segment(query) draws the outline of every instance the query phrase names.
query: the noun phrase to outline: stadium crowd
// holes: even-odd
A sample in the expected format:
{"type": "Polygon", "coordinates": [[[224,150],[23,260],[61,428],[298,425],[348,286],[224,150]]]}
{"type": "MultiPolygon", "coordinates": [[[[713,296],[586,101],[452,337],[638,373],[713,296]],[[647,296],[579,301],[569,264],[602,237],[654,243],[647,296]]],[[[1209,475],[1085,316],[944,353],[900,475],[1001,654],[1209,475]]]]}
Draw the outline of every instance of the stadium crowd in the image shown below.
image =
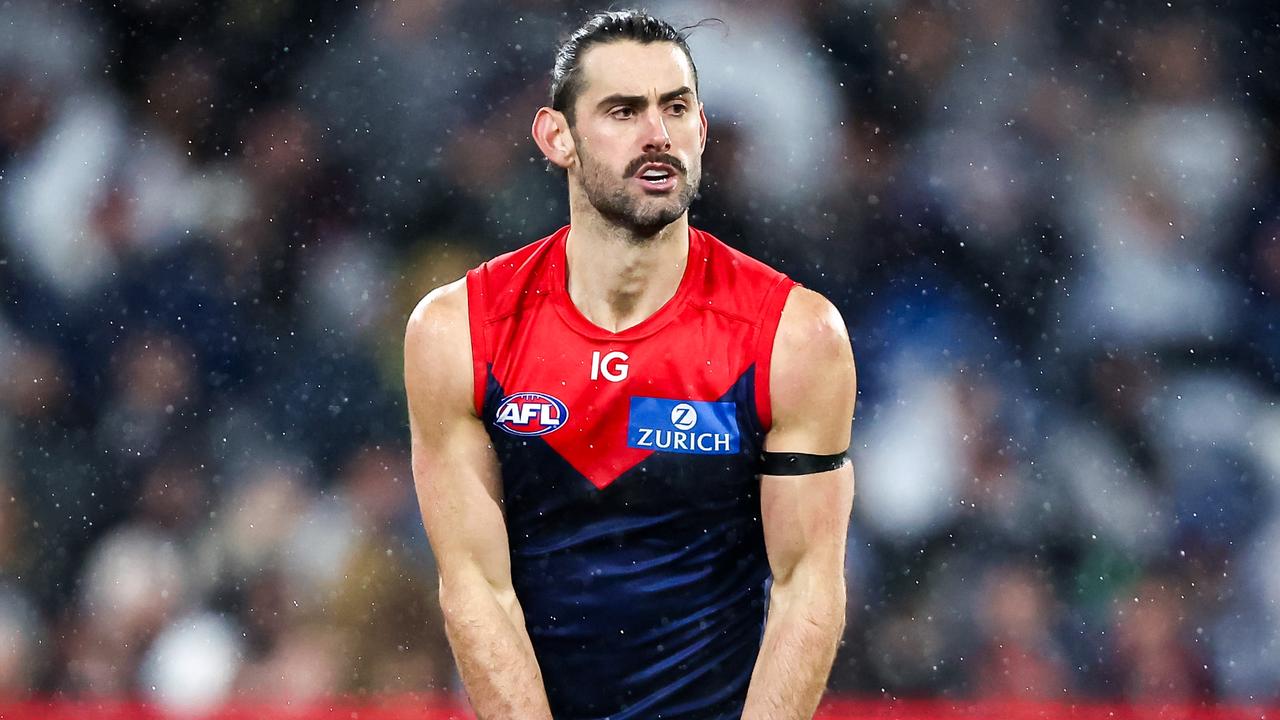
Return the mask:
{"type": "MultiPolygon", "coordinates": [[[[850,326],[862,390],[852,436],[859,487],[850,539],[848,629],[829,687],[857,695],[1280,703],[1280,195],[1278,191],[1280,11],[1255,4],[896,0],[658,2],[647,7],[681,25],[716,17],[690,36],[711,127],[706,180],[692,221],[834,299],[850,326]]],[[[489,256],[551,233],[568,217],[563,181],[545,168],[527,134],[533,110],[544,101],[554,44],[588,7],[570,1],[376,0],[364,2],[0,2],[0,696],[134,697],[187,708],[259,696],[300,701],[333,693],[455,691],[458,686],[440,620],[433,567],[413,493],[400,371],[403,323],[418,297],[489,256]]]]}

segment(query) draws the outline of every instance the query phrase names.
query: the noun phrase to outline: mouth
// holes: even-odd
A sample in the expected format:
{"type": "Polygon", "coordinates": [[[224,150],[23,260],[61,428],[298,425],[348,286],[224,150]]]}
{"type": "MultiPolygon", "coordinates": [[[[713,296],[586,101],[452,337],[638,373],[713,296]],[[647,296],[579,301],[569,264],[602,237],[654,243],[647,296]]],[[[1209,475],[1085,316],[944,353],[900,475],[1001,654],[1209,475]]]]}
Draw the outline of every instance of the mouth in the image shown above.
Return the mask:
{"type": "Polygon", "coordinates": [[[646,191],[655,192],[667,192],[675,188],[678,182],[678,174],[675,168],[671,165],[663,163],[645,163],[632,177],[639,182],[646,191]]]}

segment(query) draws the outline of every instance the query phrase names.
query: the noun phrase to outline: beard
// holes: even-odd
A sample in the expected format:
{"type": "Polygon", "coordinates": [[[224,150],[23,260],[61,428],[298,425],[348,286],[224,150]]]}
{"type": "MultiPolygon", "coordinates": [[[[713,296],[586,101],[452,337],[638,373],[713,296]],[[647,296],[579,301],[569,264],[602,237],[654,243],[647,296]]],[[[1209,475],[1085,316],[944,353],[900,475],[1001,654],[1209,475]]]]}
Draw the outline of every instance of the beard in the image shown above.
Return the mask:
{"type": "Polygon", "coordinates": [[[700,166],[695,158],[690,169],[672,155],[662,154],[643,156],[632,161],[620,177],[603,163],[597,163],[580,145],[578,152],[582,169],[582,187],[589,202],[606,220],[629,231],[634,238],[651,238],[686,212],[698,190],[700,182],[700,166]],[[658,162],[671,165],[681,180],[673,192],[661,195],[637,194],[629,187],[630,179],[641,166],[650,162],[658,162]]]}

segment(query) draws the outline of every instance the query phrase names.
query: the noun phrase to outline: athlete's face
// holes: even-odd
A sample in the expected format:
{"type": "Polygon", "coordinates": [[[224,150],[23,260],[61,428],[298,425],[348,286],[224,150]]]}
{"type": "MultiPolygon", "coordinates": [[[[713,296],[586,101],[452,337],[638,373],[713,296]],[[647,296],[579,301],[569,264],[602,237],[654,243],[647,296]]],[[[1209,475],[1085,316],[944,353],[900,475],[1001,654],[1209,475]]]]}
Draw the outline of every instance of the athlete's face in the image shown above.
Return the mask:
{"type": "Polygon", "coordinates": [[[583,82],[574,106],[572,127],[575,161],[569,168],[569,182],[578,184],[588,201],[603,217],[641,236],[650,236],[684,215],[697,191],[701,174],[701,156],[706,136],[706,119],[696,94],[692,67],[683,51],[673,43],[661,42],[646,44],[623,41],[594,46],[585,53],[580,64],[583,82]]]}

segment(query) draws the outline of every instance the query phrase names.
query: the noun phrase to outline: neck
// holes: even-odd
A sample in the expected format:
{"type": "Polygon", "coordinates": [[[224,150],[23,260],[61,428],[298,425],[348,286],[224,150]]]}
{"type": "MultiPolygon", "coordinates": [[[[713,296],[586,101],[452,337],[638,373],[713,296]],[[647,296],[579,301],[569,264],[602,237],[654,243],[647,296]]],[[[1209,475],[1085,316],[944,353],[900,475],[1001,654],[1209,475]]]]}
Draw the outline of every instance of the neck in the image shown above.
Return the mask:
{"type": "Polygon", "coordinates": [[[688,224],[687,213],[651,237],[636,237],[628,230],[612,224],[595,214],[571,213],[571,227],[567,241],[567,290],[574,305],[592,323],[611,332],[619,332],[638,324],[653,314],[674,296],[683,276],[688,259],[688,224]]]}

